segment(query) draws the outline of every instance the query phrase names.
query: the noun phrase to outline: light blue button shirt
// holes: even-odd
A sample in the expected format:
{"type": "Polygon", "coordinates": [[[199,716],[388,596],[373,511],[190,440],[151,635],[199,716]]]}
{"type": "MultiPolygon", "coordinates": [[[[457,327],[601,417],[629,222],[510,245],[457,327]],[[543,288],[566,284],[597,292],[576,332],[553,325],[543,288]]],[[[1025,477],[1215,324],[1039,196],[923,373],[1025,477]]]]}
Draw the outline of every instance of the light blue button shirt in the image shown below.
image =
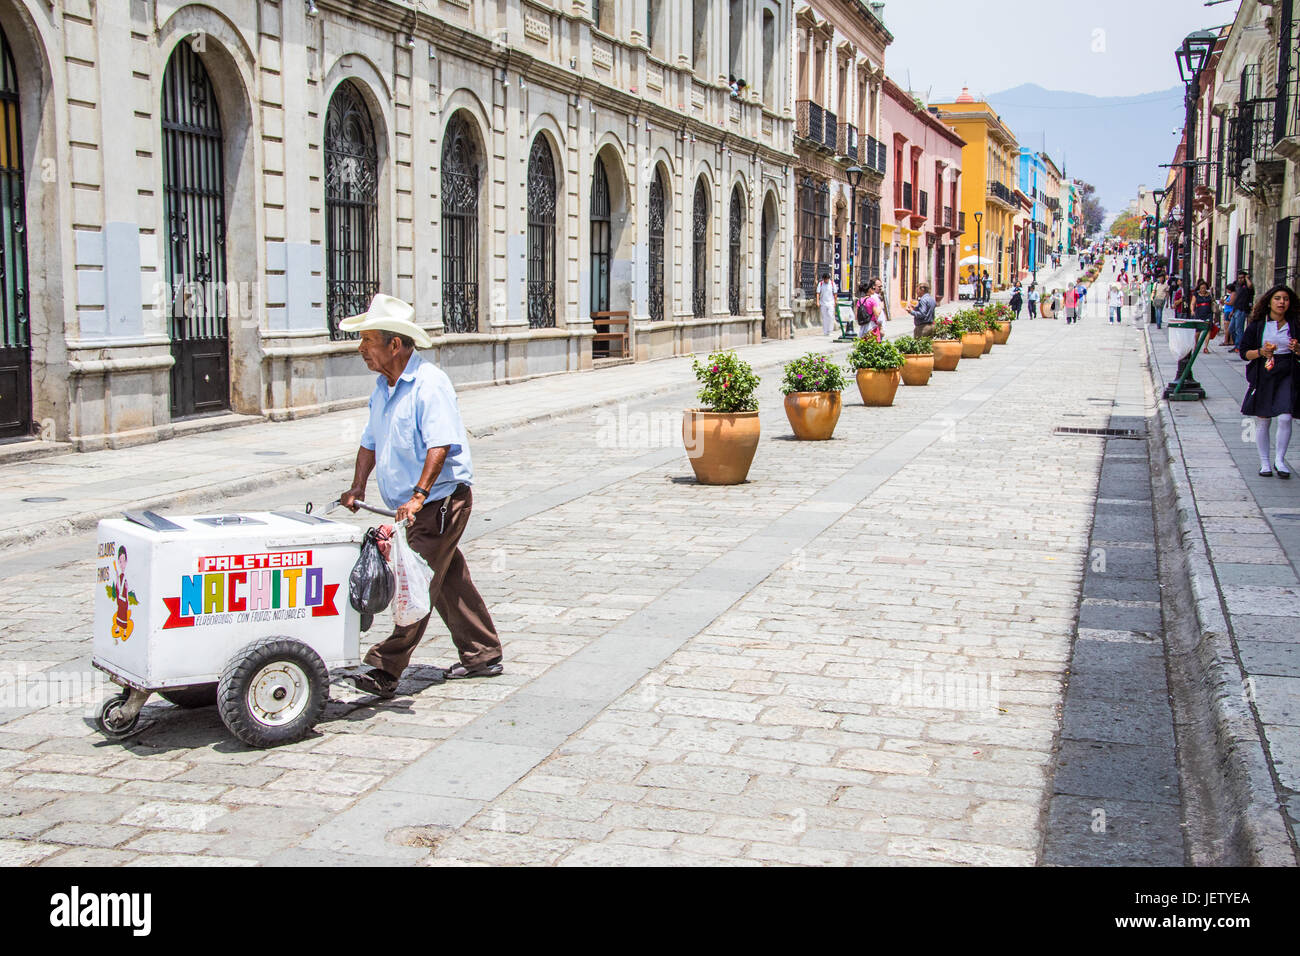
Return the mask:
{"type": "Polygon", "coordinates": [[[373,450],[376,456],[375,473],[381,495],[388,507],[395,509],[409,500],[422,472],[429,448],[449,446],[446,459],[432,487],[429,501],[445,498],[454,492],[458,484],[472,485],[472,462],[454,388],[444,371],[413,353],[396,385],[390,389],[386,378],[380,374],[369,402],[369,417],[360,442],[362,447],[373,450]]]}

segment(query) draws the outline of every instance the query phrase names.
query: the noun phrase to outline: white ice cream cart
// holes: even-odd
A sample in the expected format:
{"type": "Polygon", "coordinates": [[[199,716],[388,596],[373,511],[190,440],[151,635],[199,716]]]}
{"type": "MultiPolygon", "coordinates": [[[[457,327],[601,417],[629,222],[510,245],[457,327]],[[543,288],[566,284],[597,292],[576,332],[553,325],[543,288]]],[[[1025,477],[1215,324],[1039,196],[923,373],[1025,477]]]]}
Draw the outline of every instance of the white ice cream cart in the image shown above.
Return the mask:
{"type": "Polygon", "coordinates": [[[143,703],[155,692],[183,708],[216,704],[229,731],[248,745],[262,747],[302,739],[319,719],[328,696],[329,670],[358,665],[360,616],[348,601],[348,583],[364,533],[361,528],[310,514],[286,511],[163,517],[147,510],[99,523],[93,664],[126,689],[103,704],[98,726],[110,737],[126,737],[135,730],[143,703]]]}

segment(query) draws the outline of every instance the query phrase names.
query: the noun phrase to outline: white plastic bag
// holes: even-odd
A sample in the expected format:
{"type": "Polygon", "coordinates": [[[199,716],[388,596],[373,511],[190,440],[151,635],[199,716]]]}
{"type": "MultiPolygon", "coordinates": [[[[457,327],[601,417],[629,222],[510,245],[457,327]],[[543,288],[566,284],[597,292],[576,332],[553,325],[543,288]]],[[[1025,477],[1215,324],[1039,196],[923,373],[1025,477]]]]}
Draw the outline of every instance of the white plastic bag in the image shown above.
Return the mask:
{"type": "Polygon", "coordinates": [[[1197,334],[1196,330],[1192,328],[1170,327],[1168,331],[1168,344],[1175,358],[1181,359],[1193,350],[1195,346],[1197,334]]]}
{"type": "Polygon", "coordinates": [[[395,625],[404,626],[414,625],[431,613],[430,588],[435,575],[424,558],[412,549],[407,540],[407,526],[403,525],[394,529],[391,561],[397,586],[391,603],[395,625]]]}

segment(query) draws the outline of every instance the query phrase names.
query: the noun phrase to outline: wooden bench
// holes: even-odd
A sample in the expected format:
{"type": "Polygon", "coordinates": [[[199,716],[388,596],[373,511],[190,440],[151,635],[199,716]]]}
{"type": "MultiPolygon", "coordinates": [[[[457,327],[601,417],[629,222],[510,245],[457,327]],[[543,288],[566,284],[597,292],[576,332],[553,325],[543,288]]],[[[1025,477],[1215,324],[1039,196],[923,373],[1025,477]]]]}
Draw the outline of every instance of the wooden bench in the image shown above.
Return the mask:
{"type": "Polygon", "coordinates": [[[626,311],[600,311],[591,313],[591,317],[596,333],[593,337],[593,357],[627,358],[630,333],[630,314],[626,311]],[[605,354],[598,354],[594,343],[607,343],[605,354]],[[614,350],[617,345],[617,354],[614,350]]]}

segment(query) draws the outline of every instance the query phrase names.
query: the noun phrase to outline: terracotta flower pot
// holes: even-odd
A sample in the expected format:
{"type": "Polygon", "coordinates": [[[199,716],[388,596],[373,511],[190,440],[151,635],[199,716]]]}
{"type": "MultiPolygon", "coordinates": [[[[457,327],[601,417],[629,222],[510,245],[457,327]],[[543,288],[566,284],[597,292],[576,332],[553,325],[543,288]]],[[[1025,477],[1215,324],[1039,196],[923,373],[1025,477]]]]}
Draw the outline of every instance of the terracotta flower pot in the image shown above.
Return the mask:
{"type": "Polygon", "coordinates": [[[892,405],[901,378],[899,370],[886,370],[862,369],[857,371],[857,382],[864,405],[879,407],[892,405]]]}
{"type": "Polygon", "coordinates": [[[992,349],[995,343],[996,333],[991,330],[986,330],[983,334],[985,342],[984,343],[983,354],[988,354],[992,349]]]}
{"type": "Polygon", "coordinates": [[[1012,323],[1009,321],[1002,323],[1001,331],[997,333],[996,344],[1002,345],[1007,344],[1012,328],[1012,323]]]}
{"type": "Polygon", "coordinates": [[[686,409],[684,413],[682,429],[684,445],[697,479],[700,483],[713,485],[738,484],[745,480],[755,454],[759,440],[759,423],[758,412],[721,413],[697,409],[686,409]]]}
{"type": "Polygon", "coordinates": [[[801,440],[818,441],[830,439],[840,416],[842,408],[842,394],[838,391],[823,392],[799,392],[786,395],[784,401],[785,412],[796,437],[801,440]]]}
{"type": "Polygon", "coordinates": [[[905,355],[905,363],[901,371],[902,382],[909,386],[927,386],[934,368],[934,355],[930,354],[922,355],[905,355]]]}
{"type": "Polygon", "coordinates": [[[983,354],[984,348],[984,337],[983,333],[963,333],[961,340],[961,358],[978,358],[983,354]]]}
{"type": "Polygon", "coordinates": [[[962,343],[957,340],[944,340],[936,339],[933,343],[933,367],[935,371],[955,371],[962,356],[962,343]]]}

